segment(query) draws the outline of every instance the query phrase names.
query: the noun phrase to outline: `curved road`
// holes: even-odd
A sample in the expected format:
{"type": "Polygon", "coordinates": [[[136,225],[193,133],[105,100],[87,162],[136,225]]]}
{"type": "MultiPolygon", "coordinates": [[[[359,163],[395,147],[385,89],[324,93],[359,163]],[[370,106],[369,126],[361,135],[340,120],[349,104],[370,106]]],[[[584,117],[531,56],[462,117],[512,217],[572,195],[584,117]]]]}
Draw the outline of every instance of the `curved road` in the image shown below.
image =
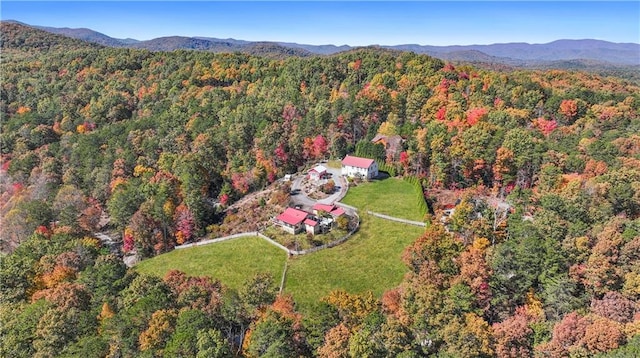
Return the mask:
{"type": "Polygon", "coordinates": [[[331,174],[331,179],[335,180],[336,186],[339,190],[334,193],[325,199],[315,200],[308,197],[302,188],[302,183],[307,173],[298,174],[292,184],[291,189],[292,195],[291,200],[294,205],[302,206],[302,208],[310,211],[313,205],[317,203],[326,204],[333,204],[340,201],[346,194],[348,187],[348,182],[341,174],[341,169],[327,167],[327,172],[331,174]]]}

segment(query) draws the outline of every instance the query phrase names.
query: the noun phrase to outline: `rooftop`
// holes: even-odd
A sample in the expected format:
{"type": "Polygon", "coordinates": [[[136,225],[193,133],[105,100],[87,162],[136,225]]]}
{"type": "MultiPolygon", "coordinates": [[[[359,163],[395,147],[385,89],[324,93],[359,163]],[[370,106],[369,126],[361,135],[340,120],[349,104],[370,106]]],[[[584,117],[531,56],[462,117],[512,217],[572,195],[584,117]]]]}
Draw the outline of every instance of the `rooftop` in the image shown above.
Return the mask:
{"type": "Polygon", "coordinates": [[[327,168],[322,165],[318,165],[316,166],[309,171],[314,171],[318,173],[323,173],[327,171],[327,168]]]}
{"type": "Polygon", "coordinates": [[[368,168],[374,163],[373,159],[351,156],[347,155],[342,161],[342,164],[346,166],[350,166],[359,168],[363,168],[367,169],[368,168]]]}
{"type": "Polygon", "coordinates": [[[345,210],[342,208],[338,207],[334,205],[330,205],[326,204],[317,203],[311,208],[314,210],[320,211],[324,211],[336,217],[345,214],[345,210]]]}
{"type": "Polygon", "coordinates": [[[305,225],[311,226],[313,227],[319,224],[317,221],[311,219],[307,219],[304,221],[305,225]]]}
{"type": "Polygon", "coordinates": [[[314,210],[330,212],[333,210],[334,210],[335,206],[333,205],[323,204],[321,203],[317,203],[313,205],[312,209],[314,210]]]}
{"type": "Polygon", "coordinates": [[[308,213],[294,208],[287,208],[282,214],[278,215],[276,219],[290,225],[297,226],[307,218],[308,213]]]}
{"type": "Polygon", "coordinates": [[[344,214],[345,214],[345,210],[343,208],[337,207],[335,209],[330,212],[330,214],[336,217],[340,216],[344,214]]]}

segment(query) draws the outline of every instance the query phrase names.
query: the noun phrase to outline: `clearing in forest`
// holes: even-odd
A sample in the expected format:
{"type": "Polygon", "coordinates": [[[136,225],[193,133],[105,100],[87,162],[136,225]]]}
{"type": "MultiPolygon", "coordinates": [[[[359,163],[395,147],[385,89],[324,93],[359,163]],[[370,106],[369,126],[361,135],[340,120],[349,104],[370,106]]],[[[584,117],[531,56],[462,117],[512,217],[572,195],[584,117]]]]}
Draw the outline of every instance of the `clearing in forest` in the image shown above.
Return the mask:
{"type": "MultiPolygon", "coordinates": [[[[412,184],[399,179],[391,178],[351,187],[343,202],[358,208],[361,219],[361,227],[351,238],[341,245],[314,253],[289,259],[284,292],[292,294],[300,309],[304,310],[334,290],[340,289],[353,293],[372,291],[378,298],[384,291],[399,285],[408,268],[402,263],[401,258],[404,249],[424,232],[422,228],[381,219],[365,214],[367,210],[412,220],[421,220],[412,184]]],[[[287,254],[260,238],[245,237],[218,243],[173,251],[139,263],[136,267],[137,271],[163,276],[171,269],[181,270],[190,275],[199,276],[204,275],[219,279],[226,286],[236,289],[257,272],[270,272],[279,284],[287,254]]]]}
{"type": "Polygon", "coordinates": [[[346,242],[333,248],[311,254],[290,259],[285,288],[285,292],[292,294],[297,304],[303,309],[314,303],[334,290],[340,289],[353,293],[360,293],[371,290],[378,298],[385,291],[398,285],[407,271],[407,267],[401,262],[401,256],[405,248],[424,232],[424,228],[389,221],[363,214],[360,230],[346,242]]]}
{"type": "Polygon", "coordinates": [[[416,221],[422,221],[424,220],[417,205],[418,199],[414,186],[408,182],[398,178],[389,178],[381,180],[375,180],[371,182],[363,182],[354,187],[350,187],[342,202],[349,205],[357,207],[362,212],[371,211],[404,219],[416,221]]]}
{"type": "Polygon", "coordinates": [[[239,288],[246,280],[258,273],[267,272],[272,274],[275,282],[279,283],[287,255],[284,251],[257,237],[243,237],[237,239],[206,245],[172,251],[141,262],[135,266],[135,270],[142,273],[152,274],[162,277],[170,270],[180,270],[191,276],[209,276],[219,280],[226,286],[235,289],[239,288]]]}

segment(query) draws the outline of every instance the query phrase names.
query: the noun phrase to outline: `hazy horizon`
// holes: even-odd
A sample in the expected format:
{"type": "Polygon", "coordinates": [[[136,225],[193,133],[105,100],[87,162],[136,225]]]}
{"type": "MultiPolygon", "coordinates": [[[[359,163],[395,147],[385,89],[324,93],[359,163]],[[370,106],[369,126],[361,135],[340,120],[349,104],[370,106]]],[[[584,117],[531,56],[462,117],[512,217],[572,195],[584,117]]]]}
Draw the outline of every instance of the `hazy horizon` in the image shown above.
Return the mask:
{"type": "Polygon", "coordinates": [[[281,2],[216,2],[139,1],[135,2],[93,1],[2,1],[2,20],[13,20],[36,26],[78,28],[87,28],[114,38],[130,38],[142,41],[167,36],[229,38],[248,41],[290,42],[313,45],[385,46],[410,44],[440,46],[515,43],[543,44],[563,39],[574,40],[592,39],[620,43],[640,43],[640,2],[632,1],[610,2],[580,1],[555,2],[551,1],[533,2],[520,1],[389,2],[334,1],[306,2],[289,1],[281,2]]]}

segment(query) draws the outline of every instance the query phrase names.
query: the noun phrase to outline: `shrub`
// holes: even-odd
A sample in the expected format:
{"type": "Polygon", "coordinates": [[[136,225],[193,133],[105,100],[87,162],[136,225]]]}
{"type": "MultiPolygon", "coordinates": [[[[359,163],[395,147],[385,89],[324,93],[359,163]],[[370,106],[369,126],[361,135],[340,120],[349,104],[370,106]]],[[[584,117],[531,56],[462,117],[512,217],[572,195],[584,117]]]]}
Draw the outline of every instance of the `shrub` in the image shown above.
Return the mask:
{"type": "Polygon", "coordinates": [[[344,230],[348,230],[349,228],[349,218],[343,215],[337,218],[337,225],[339,229],[344,230]]]}
{"type": "Polygon", "coordinates": [[[332,194],[335,190],[335,182],[332,180],[328,180],[327,183],[326,183],[321,186],[321,191],[326,194],[332,194]]]}

